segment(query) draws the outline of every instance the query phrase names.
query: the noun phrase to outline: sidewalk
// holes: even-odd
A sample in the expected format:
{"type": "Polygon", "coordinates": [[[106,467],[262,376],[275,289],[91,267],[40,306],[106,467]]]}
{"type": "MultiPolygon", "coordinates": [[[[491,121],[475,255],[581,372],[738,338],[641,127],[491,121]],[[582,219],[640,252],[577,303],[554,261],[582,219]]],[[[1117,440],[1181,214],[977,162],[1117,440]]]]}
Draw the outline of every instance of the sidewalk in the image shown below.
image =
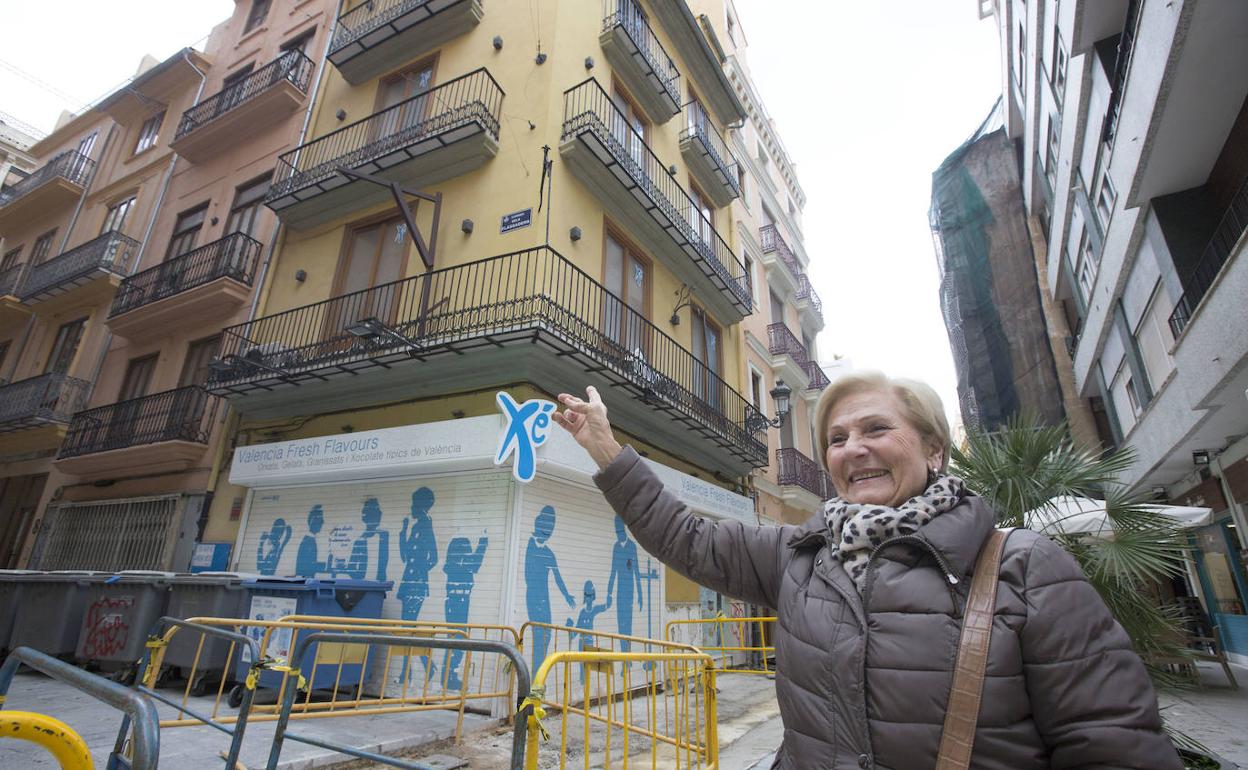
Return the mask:
{"type": "Polygon", "coordinates": [[[1210,663],[1198,663],[1202,686],[1188,691],[1158,693],[1163,715],[1169,725],[1201,743],[1224,759],[1236,763],[1242,768],[1248,769],[1248,667],[1231,665],[1240,689],[1231,688],[1220,666],[1210,663]]]}

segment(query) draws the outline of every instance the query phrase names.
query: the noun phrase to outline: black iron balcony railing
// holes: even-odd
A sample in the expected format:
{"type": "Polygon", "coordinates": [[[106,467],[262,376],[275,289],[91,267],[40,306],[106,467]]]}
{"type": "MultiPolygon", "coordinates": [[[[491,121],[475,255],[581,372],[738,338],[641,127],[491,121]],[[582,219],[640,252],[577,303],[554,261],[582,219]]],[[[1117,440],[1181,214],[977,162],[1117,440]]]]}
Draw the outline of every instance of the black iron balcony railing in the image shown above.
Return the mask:
{"type": "Polygon", "coordinates": [[[5,206],[56,177],[62,177],[72,183],[82,186],[87,186],[97,162],[76,151],[71,150],[59,154],[46,164],[19,182],[0,192],[0,207],[5,206]]]}
{"type": "Polygon", "coordinates": [[[203,444],[208,442],[218,398],[207,393],[198,386],[187,386],[78,412],[74,415],[57,458],[66,458],[106,451],[177,440],[203,444]]]}
{"type": "Polygon", "coordinates": [[[125,275],[141,245],[135,240],[115,231],[110,231],[41,264],[31,267],[21,288],[22,297],[26,299],[46,293],[62,284],[72,283],[96,270],[105,270],[118,275],[125,275]]]}
{"type": "Polygon", "coordinates": [[[817,496],[821,501],[834,497],[836,493],[830,479],[817,462],[806,456],[795,448],[777,448],[776,455],[779,484],[783,486],[798,486],[817,496]]]}
{"type": "Polygon", "coordinates": [[[786,355],[791,357],[804,369],[809,365],[810,359],[804,346],[783,322],[777,322],[768,325],[769,351],[772,355],[786,355]]]}
{"type": "Polygon", "coordinates": [[[764,253],[776,252],[786,267],[794,276],[797,280],[798,286],[795,292],[795,300],[800,301],[805,300],[809,301],[816,314],[822,317],[822,309],[820,297],[813,288],[808,276],[802,269],[798,260],[773,223],[760,228],[760,238],[764,253]]]}
{"type": "Polygon", "coordinates": [[[120,285],[109,314],[110,318],[221,278],[230,278],[250,287],[263,245],[242,232],[236,232],[180,256],[128,277],[120,285]]]}
{"type": "Polygon", "coordinates": [[[1112,144],[1115,135],[1123,101],[1127,78],[1134,47],[1134,42],[1143,0],[1128,0],[1128,4],[1123,31],[1119,39],[1113,74],[1111,80],[1111,87],[1102,136],[1102,141],[1106,144],[1112,144]]]}
{"type": "Polygon", "coordinates": [[[0,296],[16,295],[26,266],[24,262],[9,267],[0,272],[0,296]]]}
{"type": "Polygon", "coordinates": [[[703,144],[712,160],[720,170],[721,176],[734,192],[735,197],[740,195],[739,180],[737,174],[737,161],[716,129],[699,102],[692,101],[685,105],[686,117],[686,125],[680,136],[682,142],[688,138],[698,138],[703,144]]]}
{"type": "Polygon", "coordinates": [[[562,141],[567,141],[585,131],[591,131],[611,154],[621,173],[625,173],[637,188],[633,194],[647,198],[641,205],[658,208],[666,222],[665,229],[678,231],[680,240],[693,246],[704,266],[700,268],[722,289],[731,293],[735,304],[749,313],[752,305],[744,266],[689,195],[648,146],[596,80],[591,78],[566,91],[562,141]]]}
{"type": "Polygon", "coordinates": [[[679,84],[680,74],[673,60],[663,47],[650,26],[646,17],[636,0],[604,0],[604,30],[610,30],[620,26],[625,32],[658,80],[674,106],[673,112],[682,103],[679,84]]]}
{"type": "Polygon", "coordinates": [[[60,373],[49,373],[35,377],[0,386],[0,433],[23,429],[50,422],[68,422],[84,402],[90,383],[60,373]]]}
{"type": "MultiPolygon", "coordinates": [[[[365,36],[375,32],[417,9],[425,5],[430,14],[438,12],[446,3],[427,0],[369,0],[340,15],[330,48],[331,54],[358,41],[365,36]]],[[[402,24],[398,28],[405,29],[410,25],[402,24]]]]}
{"type": "Polygon", "coordinates": [[[450,132],[459,127],[476,122],[497,140],[504,91],[484,67],[418,94],[389,108],[346,126],[279,156],[274,180],[266,200],[270,202],[333,176],[340,167],[352,168],[418,143],[431,136],[450,132]]]}
{"type": "Polygon", "coordinates": [[[1181,334],[1195,310],[1210,288],[1238,242],[1248,228],[1248,179],[1237,191],[1195,266],[1182,282],[1184,290],[1169,319],[1170,328],[1176,338],[1181,334]]]}
{"type": "Polygon", "coordinates": [[[809,379],[809,384],[806,390],[817,391],[821,391],[829,385],[830,381],[826,374],[815,360],[808,360],[805,369],[809,379]]]}
{"type": "Polygon", "coordinates": [[[411,356],[425,359],[481,347],[493,348],[509,340],[530,344],[541,336],[562,352],[605,374],[730,451],[757,464],[765,463],[766,445],[743,427],[759,414],[745,398],[686,349],[557,252],[543,247],[449,267],[225,328],[221,349],[206,387],[217,394],[238,393],[317,378],[339,371],[359,372],[372,361],[383,364],[411,356]]]}
{"type": "Polygon", "coordinates": [[[316,65],[300,50],[289,50],[270,63],[251,73],[214,95],[185,111],[182,116],[175,135],[175,142],[204,125],[228,113],[264,91],[284,81],[289,82],[306,94],[316,65]]]}

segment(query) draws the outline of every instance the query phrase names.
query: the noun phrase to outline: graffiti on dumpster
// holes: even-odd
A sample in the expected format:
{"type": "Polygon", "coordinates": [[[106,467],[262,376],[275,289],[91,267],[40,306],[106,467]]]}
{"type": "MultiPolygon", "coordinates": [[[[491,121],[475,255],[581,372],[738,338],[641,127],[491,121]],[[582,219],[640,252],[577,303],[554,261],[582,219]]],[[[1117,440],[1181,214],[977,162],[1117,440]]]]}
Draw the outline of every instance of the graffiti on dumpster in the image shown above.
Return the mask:
{"type": "Polygon", "coordinates": [[[86,633],[82,651],[83,657],[90,659],[105,659],[115,655],[123,650],[128,640],[130,628],[126,618],[135,601],[133,597],[103,597],[91,603],[87,609],[85,629],[86,633]]]}

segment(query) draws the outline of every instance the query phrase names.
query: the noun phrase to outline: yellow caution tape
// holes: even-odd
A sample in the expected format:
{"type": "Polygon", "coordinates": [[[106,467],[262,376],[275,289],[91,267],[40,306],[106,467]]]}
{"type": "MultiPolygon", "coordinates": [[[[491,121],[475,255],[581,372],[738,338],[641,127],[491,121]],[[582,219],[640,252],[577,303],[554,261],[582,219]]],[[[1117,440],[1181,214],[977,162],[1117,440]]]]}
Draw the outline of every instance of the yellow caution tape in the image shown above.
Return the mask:
{"type": "Polygon", "coordinates": [[[285,665],[276,665],[271,662],[266,662],[263,667],[270,670],[284,673],[292,677],[297,679],[297,689],[302,690],[307,690],[307,680],[303,677],[299,668],[285,665]]]}
{"type": "Polygon", "coordinates": [[[149,637],[144,646],[149,649],[160,649],[168,646],[168,641],[160,637],[149,637]]]}
{"type": "Polygon", "coordinates": [[[532,706],[532,710],[528,718],[528,727],[538,729],[543,741],[549,740],[549,733],[541,721],[546,715],[542,702],[544,695],[544,688],[534,688],[519,706],[518,713],[522,713],[526,706],[532,706]]]}
{"type": "Polygon", "coordinates": [[[246,689],[255,691],[259,675],[261,668],[261,664],[257,664],[252,666],[249,670],[244,683],[246,689]]]}

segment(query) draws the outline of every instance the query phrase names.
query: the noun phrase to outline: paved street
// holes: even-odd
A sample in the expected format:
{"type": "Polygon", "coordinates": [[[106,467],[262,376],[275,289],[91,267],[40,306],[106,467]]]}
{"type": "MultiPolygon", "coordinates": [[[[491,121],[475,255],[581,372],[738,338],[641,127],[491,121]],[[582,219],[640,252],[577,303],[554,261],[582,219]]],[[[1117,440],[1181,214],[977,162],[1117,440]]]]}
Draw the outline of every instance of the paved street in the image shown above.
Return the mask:
{"type": "Polygon", "coordinates": [[[1242,768],[1248,768],[1248,667],[1232,666],[1240,689],[1231,689],[1220,666],[1202,662],[1199,666],[1202,683],[1200,688],[1182,692],[1162,692],[1159,697],[1164,716],[1169,724],[1198,741],[1225,759],[1236,763],[1242,768]]]}

